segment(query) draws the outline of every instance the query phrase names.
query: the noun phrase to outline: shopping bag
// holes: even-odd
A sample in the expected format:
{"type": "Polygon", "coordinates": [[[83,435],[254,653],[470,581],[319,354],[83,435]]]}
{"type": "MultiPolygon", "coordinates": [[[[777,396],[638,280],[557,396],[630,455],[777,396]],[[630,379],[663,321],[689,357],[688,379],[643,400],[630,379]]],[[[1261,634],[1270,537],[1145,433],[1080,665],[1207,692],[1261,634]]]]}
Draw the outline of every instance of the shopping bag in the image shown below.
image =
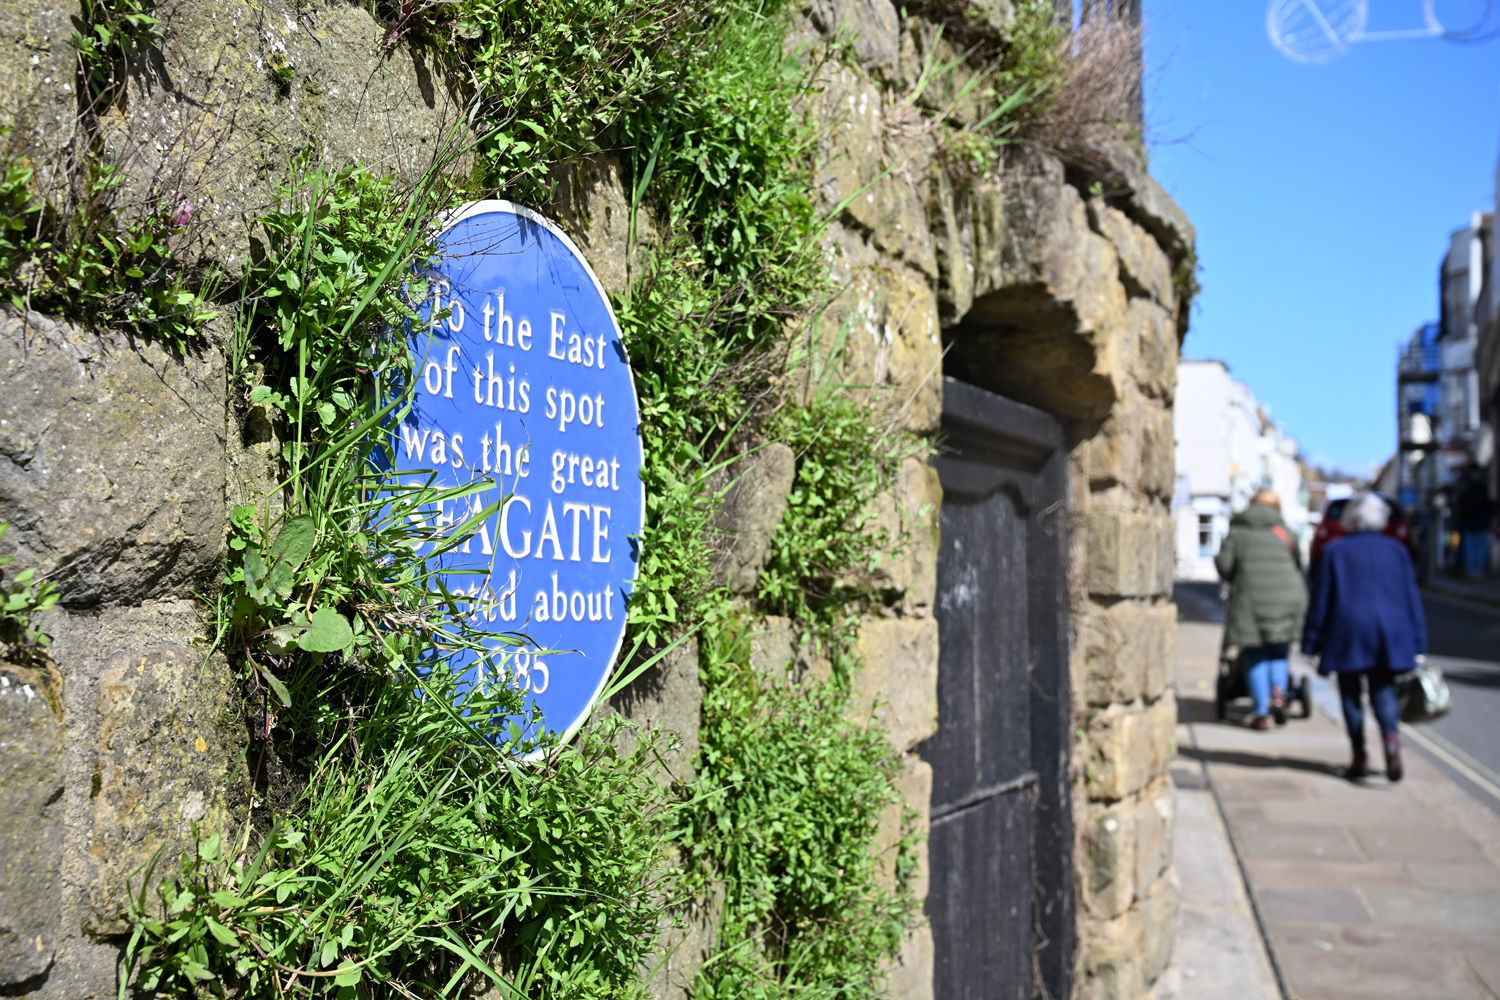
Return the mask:
{"type": "Polygon", "coordinates": [[[1429,722],[1447,714],[1451,709],[1451,693],[1440,668],[1421,658],[1416,669],[1397,675],[1401,720],[1408,723],[1429,722]]]}

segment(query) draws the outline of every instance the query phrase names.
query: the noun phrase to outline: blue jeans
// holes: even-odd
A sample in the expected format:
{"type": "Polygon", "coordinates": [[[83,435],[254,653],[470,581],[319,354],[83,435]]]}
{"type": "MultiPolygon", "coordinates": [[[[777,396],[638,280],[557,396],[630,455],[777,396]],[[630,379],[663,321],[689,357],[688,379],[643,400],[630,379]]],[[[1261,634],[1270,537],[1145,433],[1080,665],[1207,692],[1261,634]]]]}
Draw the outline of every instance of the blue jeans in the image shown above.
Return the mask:
{"type": "Polygon", "coordinates": [[[1462,565],[1467,576],[1476,577],[1485,575],[1488,569],[1490,546],[1490,533],[1486,530],[1471,531],[1467,530],[1461,532],[1462,565]]]}
{"type": "Polygon", "coordinates": [[[1285,694],[1289,685],[1289,643],[1278,643],[1243,649],[1241,653],[1246,670],[1247,682],[1253,702],[1256,716],[1265,716],[1269,713],[1273,686],[1278,687],[1285,694]]]}
{"type": "Polygon", "coordinates": [[[1398,733],[1399,717],[1399,699],[1394,673],[1387,668],[1375,668],[1358,672],[1338,672],[1337,676],[1347,730],[1356,755],[1364,753],[1364,719],[1362,707],[1362,679],[1368,686],[1370,699],[1383,737],[1398,733]]]}

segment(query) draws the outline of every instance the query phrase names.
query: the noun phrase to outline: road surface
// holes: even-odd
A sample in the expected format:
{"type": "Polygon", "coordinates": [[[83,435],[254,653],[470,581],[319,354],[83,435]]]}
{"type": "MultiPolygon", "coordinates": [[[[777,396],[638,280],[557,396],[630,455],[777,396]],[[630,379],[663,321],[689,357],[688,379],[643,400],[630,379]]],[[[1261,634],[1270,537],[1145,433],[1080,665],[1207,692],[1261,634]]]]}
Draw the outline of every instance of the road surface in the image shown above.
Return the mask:
{"type": "Polygon", "coordinates": [[[1438,758],[1438,763],[1495,811],[1500,811],[1500,609],[1425,592],[1424,603],[1428,621],[1430,656],[1443,670],[1453,696],[1452,714],[1418,728],[1417,737],[1427,737],[1435,747],[1423,747],[1419,738],[1411,740],[1438,758]]]}

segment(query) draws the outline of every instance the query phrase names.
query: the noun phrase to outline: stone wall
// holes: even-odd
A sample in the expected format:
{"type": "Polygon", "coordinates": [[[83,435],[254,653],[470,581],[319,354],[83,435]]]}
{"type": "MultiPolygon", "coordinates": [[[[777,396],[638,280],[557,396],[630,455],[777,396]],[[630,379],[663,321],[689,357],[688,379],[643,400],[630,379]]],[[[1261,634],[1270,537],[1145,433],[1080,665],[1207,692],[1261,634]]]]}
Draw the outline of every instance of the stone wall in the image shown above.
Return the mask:
{"type": "MultiPolygon", "coordinates": [[[[1172,407],[1177,358],[1191,303],[1180,300],[1174,277],[1193,262],[1194,228],[1125,145],[1093,152],[1088,169],[1023,144],[1011,146],[999,170],[979,177],[946,163],[934,132],[909,98],[927,57],[952,58],[956,21],[972,36],[1006,37],[1011,7],[976,3],[949,19],[941,37],[937,14],[902,16],[887,0],[825,0],[812,6],[806,37],[843,30],[853,38],[856,60],[826,72],[817,108],[826,135],[818,193],[826,211],[851,200],[829,231],[833,275],[846,289],[824,320],[848,333],[852,377],[887,398],[906,428],[927,434],[937,429],[944,373],[1046,410],[1063,420],[1070,443],[1069,582],[1077,743],[1074,748],[1076,846],[1079,898],[1078,994],[1100,1000],[1146,996],[1169,961],[1176,928],[1177,890],[1169,865],[1173,794],[1164,777],[1177,713],[1169,685],[1177,614],[1170,598],[1174,548],[1169,504],[1174,478],[1172,407]]],[[[913,539],[908,576],[895,575],[889,617],[870,624],[894,656],[868,649],[866,684],[929,692],[937,649],[911,641],[931,625],[936,532],[926,523],[913,539]]],[[[931,996],[931,945],[920,932],[911,940],[891,981],[891,996],[915,999],[931,996]]],[[[931,473],[905,475],[894,504],[911,512],[941,496],[931,473]]],[[[909,755],[908,804],[925,814],[931,779],[924,763],[909,755]]],[[[973,68],[960,67],[952,88],[973,68]]]]}
{"type": "MultiPolygon", "coordinates": [[[[933,47],[952,55],[933,18],[901,15],[889,0],[814,0],[791,44],[842,34],[852,40],[852,58],[825,67],[812,110],[824,128],[816,195],[834,217],[825,246],[839,292],[814,334],[850,381],[865,386],[894,427],[926,435],[938,430],[945,372],[1047,410],[1065,421],[1072,446],[1070,584],[1077,725],[1075,801],[1079,871],[1081,995],[1124,998],[1144,995],[1169,959],[1176,905],[1168,859],[1172,797],[1163,776],[1176,712],[1167,686],[1175,616],[1171,601],[1172,381],[1187,309],[1174,292],[1173,273],[1192,251],[1192,228],[1126,149],[1113,152],[1108,174],[1085,176],[1050,154],[1016,145],[993,176],[973,177],[944,164],[935,135],[907,97],[933,47]]],[[[124,876],[164,844],[171,855],[193,829],[242,804],[247,778],[243,717],[195,596],[215,589],[228,506],[267,483],[273,447],[265,427],[233,418],[217,349],[181,360],[119,335],[8,311],[0,319],[0,519],[14,522],[0,549],[58,580],[64,599],[50,619],[56,672],[0,666],[0,994],[69,999],[114,995],[124,876]]],[[[243,251],[242,218],[270,199],[277,158],[302,147],[409,171],[455,120],[453,96],[420,51],[383,44],[381,28],[359,7],[213,2],[166,4],[163,57],[133,78],[129,114],[113,125],[112,141],[211,152],[194,161],[205,230],[225,260],[243,251]],[[297,69],[284,90],[263,67],[278,52],[297,69]]],[[[931,467],[909,458],[877,507],[882,524],[909,531],[910,545],[864,583],[873,599],[858,639],[864,665],[851,713],[883,724],[903,762],[901,794],[926,822],[932,772],[914,750],[937,730],[935,585],[940,485],[931,467]]],[[[0,4],[0,123],[14,122],[36,149],[61,149],[70,138],[68,7],[6,0],[0,4]]],[[[773,446],[747,459],[724,513],[724,581],[736,594],[752,593],[792,481],[793,455],[773,446]]],[[[628,226],[619,163],[603,155],[569,177],[548,210],[570,230],[610,292],[623,290],[628,226]]],[[[620,711],[682,732],[684,768],[696,743],[698,691],[694,656],[676,655],[617,703],[620,711]]],[[[713,901],[674,932],[683,942],[653,983],[659,997],[683,997],[712,934],[713,901]]],[[[908,1000],[931,998],[933,945],[925,926],[910,935],[889,971],[888,995],[908,1000]]],[[[754,662],[766,669],[825,670],[781,619],[754,626],[754,662]]],[[[974,3],[968,28],[1004,36],[1010,6],[974,3]]],[[[893,854],[901,814],[893,809],[880,838],[893,854]]]]}

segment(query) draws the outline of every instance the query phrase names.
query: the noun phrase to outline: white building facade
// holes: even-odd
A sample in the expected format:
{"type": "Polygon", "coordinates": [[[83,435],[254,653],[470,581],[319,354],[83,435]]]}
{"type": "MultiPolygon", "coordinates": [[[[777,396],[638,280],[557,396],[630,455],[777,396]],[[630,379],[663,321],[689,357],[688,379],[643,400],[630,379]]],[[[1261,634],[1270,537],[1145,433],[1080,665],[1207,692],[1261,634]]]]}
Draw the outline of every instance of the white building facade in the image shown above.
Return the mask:
{"type": "Polygon", "coordinates": [[[1305,484],[1296,441],[1270,419],[1268,407],[1258,401],[1247,385],[1233,378],[1226,363],[1217,360],[1185,361],[1179,363],[1174,415],[1177,477],[1173,508],[1176,536],[1176,578],[1183,581],[1210,581],[1219,579],[1212,561],[1229,529],[1230,518],[1248,505],[1251,496],[1264,486],[1273,489],[1280,499],[1283,518],[1305,551],[1312,534],[1305,484]]]}

